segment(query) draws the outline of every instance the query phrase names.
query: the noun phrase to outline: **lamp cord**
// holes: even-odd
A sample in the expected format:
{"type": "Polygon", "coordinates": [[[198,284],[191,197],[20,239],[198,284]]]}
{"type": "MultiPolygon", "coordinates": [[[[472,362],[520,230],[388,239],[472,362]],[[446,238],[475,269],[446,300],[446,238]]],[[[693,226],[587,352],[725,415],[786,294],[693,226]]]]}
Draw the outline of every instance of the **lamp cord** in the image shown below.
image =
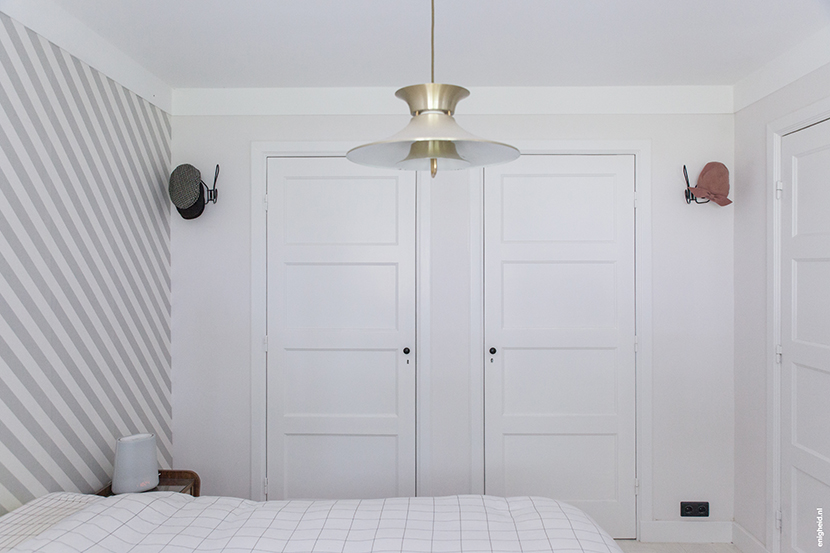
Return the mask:
{"type": "Polygon", "coordinates": [[[434,4],[435,4],[434,0],[431,0],[431,83],[435,83],[434,76],[434,63],[435,55],[434,48],[435,14],[434,4]]]}

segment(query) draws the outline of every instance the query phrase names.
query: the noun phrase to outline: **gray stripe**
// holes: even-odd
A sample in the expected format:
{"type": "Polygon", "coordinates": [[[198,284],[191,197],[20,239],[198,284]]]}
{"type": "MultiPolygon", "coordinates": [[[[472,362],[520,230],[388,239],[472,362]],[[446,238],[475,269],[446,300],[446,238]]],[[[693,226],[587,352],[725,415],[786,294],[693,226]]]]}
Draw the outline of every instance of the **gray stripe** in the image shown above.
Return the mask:
{"type": "MultiPolygon", "coordinates": [[[[171,155],[169,140],[165,138],[170,135],[163,135],[159,118],[160,116],[169,121],[169,116],[157,108],[145,101],[141,101],[140,106],[145,118],[148,127],[154,130],[154,143],[157,149],[161,147],[164,151],[158,151],[157,154],[162,162],[162,169],[164,177],[163,182],[168,182],[169,175],[171,171],[170,163],[171,155]]],[[[170,215],[170,201],[166,187],[160,190],[159,210],[164,216],[165,228],[169,229],[166,236],[169,241],[170,215]]],[[[168,270],[165,274],[165,282],[169,290],[172,285],[170,267],[170,255],[165,258],[168,270]]]]}
{"type": "MultiPolygon", "coordinates": [[[[107,207],[116,213],[124,212],[126,221],[130,225],[129,233],[125,231],[120,217],[114,217],[114,223],[118,228],[123,240],[129,245],[128,234],[135,239],[142,257],[146,260],[150,259],[150,255],[154,255],[159,268],[169,274],[169,252],[166,248],[166,244],[169,240],[169,233],[148,232],[145,221],[141,221],[139,213],[131,208],[133,200],[128,187],[130,180],[122,162],[123,156],[113,149],[105,118],[101,115],[99,106],[93,105],[101,131],[102,137],[98,133],[82,101],[69,67],[60,64],[66,83],[74,97],[77,108],[92,140],[93,145],[101,158],[107,178],[101,178],[99,186],[107,188],[115,194],[118,205],[107,207]],[[113,160],[116,167],[111,167],[107,161],[104,153],[106,149],[113,151],[113,160]],[[158,244],[164,245],[160,252],[156,249],[158,244]],[[153,242],[149,245],[145,243],[145,237],[153,242]]],[[[76,76],[85,88],[88,96],[93,96],[83,68],[76,67],[76,76]]],[[[158,314],[169,313],[169,303],[165,303],[166,293],[162,298],[163,305],[159,306],[155,298],[151,298],[152,305],[158,314]]],[[[166,290],[161,284],[155,271],[150,271],[157,289],[166,290]]],[[[169,329],[166,322],[160,316],[165,333],[169,336],[169,329]]],[[[136,259],[131,249],[132,258],[136,268],[143,266],[136,259]]],[[[81,63],[77,60],[73,60],[76,66],[81,63]]],[[[124,155],[129,155],[125,149],[124,155]]]]}
{"type": "MultiPolygon", "coordinates": [[[[107,232],[105,237],[125,274],[129,276],[138,267],[147,266],[146,257],[143,263],[136,259],[133,250],[121,246],[115,239],[116,232],[107,232]],[[125,248],[134,261],[130,266],[124,261],[121,252],[125,248]]],[[[93,176],[96,184],[105,182],[93,161],[89,148],[84,141],[76,120],[69,118],[69,126],[73,134],[74,142],[82,151],[86,164],[93,176]]],[[[82,176],[83,170],[80,161],[72,149],[68,136],[58,121],[53,120],[53,125],[67,156],[77,175],[82,176]]],[[[156,343],[163,344],[162,331],[157,324],[165,325],[166,321],[157,307],[157,319],[148,312],[145,302],[140,303],[149,324],[138,327],[143,330],[148,326],[156,335],[156,343]]],[[[83,190],[92,210],[92,216],[104,225],[104,214],[86,179],[81,178],[79,184],[83,190]]],[[[41,58],[47,76],[52,83],[53,90],[65,112],[71,113],[65,98],[60,95],[60,87],[49,63],[45,58],[45,52],[41,52],[41,58]]],[[[102,244],[88,218],[84,218],[84,226],[91,237],[100,260],[106,259],[102,244]]],[[[118,217],[114,217],[113,221],[125,247],[129,243],[118,217]]],[[[76,209],[81,213],[84,209],[77,197],[71,194],[71,199],[76,209]]],[[[107,263],[107,268],[111,278],[117,282],[117,276],[112,265],[107,263]]],[[[133,284],[132,288],[138,299],[141,298],[137,285],[133,284]]],[[[150,284],[142,277],[144,289],[150,289],[150,284]]],[[[43,96],[42,101],[48,101],[43,96]]],[[[163,348],[164,354],[168,348],[163,348]]]]}
{"type": "MultiPolygon", "coordinates": [[[[134,158],[127,158],[131,161],[137,161],[144,174],[144,182],[152,185],[138,187],[138,192],[142,195],[147,212],[155,224],[160,224],[162,229],[160,234],[169,235],[169,223],[166,217],[162,217],[160,209],[161,205],[158,199],[158,192],[166,188],[166,174],[154,171],[150,166],[148,158],[151,151],[149,148],[142,148],[132,126],[124,104],[124,94],[129,98],[129,92],[120,87],[110,79],[106,79],[118,109],[122,125],[115,128],[121,139],[128,139],[127,144],[134,151],[139,154],[134,158]],[[119,94],[120,88],[123,94],[119,94]],[[127,136],[123,136],[125,132],[127,136]]],[[[94,74],[100,81],[102,77],[100,73],[94,74]]],[[[107,102],[108,109],[113,109],[112,103],[107,102]]]]}
{"type": "MultiPolygon", "coordinates": [[[[120,252],[121,248],[115,246],[114,249],[116,257],[120,262],[123,271],[131,285],[132,291],[139,300],[141,297],[140,290],[131,274],[136,271],[136,268],[144,265],[136,258],[132,249],[127,247],[126,251],[133,258],[133,265],[129,266],[124,262],[120,252]]],[[[77,159],[68,142],[65,134],[58,121],[57,122],[53,116],[52,121],[52,125],[56,132],[60,137],[61,144],[64,146],[65,154],[70,160],[78,175],[82,175],[77,159]]],[[[83,217],[84,226],[91,237],[96,250],[97,250],[101,259],[105,259],[105,255],[100,241],[100,237],[96,236],[88,217],[83,217]]],[[[36,91],[43,104],[48,104],[48,100],[45,94],[45,90],[38,86],[42,84],[39,82],[33,68],[29,69],[30,78],[36,86],[36,91]]],[[[70,193],[69,197],[79,213],[83,213],[83,207],[80,203],[80,199],[70,193]]],[[[44,129],[41,125],[36,125],[39,134],[43,143],[48,143],[48,137],[44,129]]],[[[62,181],[67,184],[71,181],[63,167],[57,166],[62,181]]],[[[137,305],[142,309],[149,322],[153,320],[147,311],[147,305],[141,302],[137,305]]],[[[25,102],[30,113],[30,117],[35,118],[36,114],[33,107],[29,102],[25,102]]],[[[154,354],[156,353],[153,349],[152,354],[157,365],[161,365],[161,360],[154,354]]],[[[80,246],[82,241],[76,234],[73,237],[75,242],[80,246]]],[[[91,202],[93,198],[90,190],[86,187],[85,191],[91,202]]],[[[108,271],[113,279],[117,281],[111,266],[108,271]]],[[[92,265],[89,255],[84,255],[85,259],[92,265]]],[[[144,332],[144,324],[138,327],[140,332],[144,332]]],[[[17,43],[17,47],[24,52],[22,44],[17,43]]],[[[62,212],[61,215],[64,220],[69,216],[62,212]]],[[[148,290],[149,284],[144,281],[144,288],[148,290]]],[[[61,93],[58,87],[56,94],[61,93]]],[[[20,133],[23,129],[19,127],[18,130],[20,133]]],[[[146,336],[141,337],[147,342],[146,336]]],[[[100,211],[95,214],[100,217],[100,211]]],[[[74,230],[71,225],[68,225],[71,230],[74,230]]],[[[87,182],[82,178],[82,183],[87,182]]],[[[123,297],[123,290],[120,291],[123,297]]],[[[51,74],[51,67],[49,71],[51,74]]]]}
{"type": "MultiPolygon", "coordinates": [[[[24,305],[25,311],[45,336],[51,337],[48,346],[56,352],[62,364],[92,407],[92,413],[86,412],[49,362],[42,349],[25,328],[17,315],[6,302],[5,298],[0,297],[3,318],[14,330],[15,334],[58,392],[85,429],[95,440],[103,452],[113,451],[106,437],[102,436],[90,417],[95,415],[113,434],[117,433],[117,426],[112,414],[107,411],[97,394],[82,375],[80,370],[62,344],[52,336],[50,320],[38,309],[31,295],[27,292],[18,275],[12,272],[7,264],[0,270],[18,300],[24,305]]],[[[121,420],[133,433],[139,431],[120,403],[89,352],[85,343],[79,339],[77,332],[72,325],[62,324],[63,329],[71,338],[97,382],[114,405],[121,420]]],[[[35,267],[15,234],[10,231],[6,217],[0,217],[0,230],[24,266],[35,267]]],[[[35,270],[29,270],[25,276],[30,279],[45,299],[54,299],[43,276],[35,270]]],[[[67,317],[62,305],[56,301],[49,301],[57,319],[66,321],[67,317]]],[[[43,241],[30,235],[39,251],[43,241]]],[[[22,381],[28,376],[24,373],[16,373],[22,381]]],[[[115,361],[110,358],[105,360],[114,367],[115,361]]],[[[105,348],[101,353],[105,359],[108,353],[105,348]]],[[[54,274],[57,281],[61,275],[54,274]]],[[[11,369],[17,368],[9,363],[11,369]]]]}
{"type": "MultiPolygon", "coordinates": [[[[0,88],[0,109],[8,121],[0,126],[0,149],[6,157],[8,174],[0,174],[0,201],[7,202],[0,216],[0,234],[8,260],[0,266],[5,281],[0,302],[0,315],[16,337],[0,336],[0,397],[21,424],[20,435],[10,433],[10,421],[0,422],[0,439],[13,455],[45,489],[57,490],[58,480],[47,468],[57,466],[82,492],[106,482],[108,469],[95,459],[113,457],[113,437],[121,430],[158,432],[161,457],[168,463],[172,462],[170,320],[170,209],[165,186],[170,166],[171,118],[163,112],[1,13],[0,28],[6,45],[0,46],[0,61],[7,83],[0,88]],[[6,383],[8,378],[17,378],[28,394],[15,397],[6,383]],[[49,432],[60,432],[71,448],[62,452],[49,432]],[[50,425],[38,423],[41,409],[50,414],[50,425]],[[56,208],[42,206],[39,194],[54,200],[56,208]],[[41,386],[33,371],[40,371],[50,384],[41,386]],[[88,471],[101,482],[86,482],[83,476],[88,471]],[[50,459],[41,459],[41,447],[50,459]]],[[[5,463],[0,466],[3,505],[29,501],[42,489],[28,489],[5,463]]]]}
{"type": "MultiPolygon", "coordinates": [[[[55,73],[44,51],[42,55],[44,65],[47,70],[47,75],[62,104],[68,104],[68,99],[60,96],[60,82],[68,88],[81,119],[94,144],[96,152],[101,156],[102,162],[106,161],[98,134],[80,96],[76,80],[81,80],[82,70],[75,74],[71,72],[70,64],[66,63],[65,54],[56,46],[52,45],[53,55],[60,71],[59,75],[55,73]]],[[[132,231],[130,235],[137,240],[145,261],[151,259],[147,253],[147,249],[156,256],[157,267],[162,272],[162,278],[166,277],[169,270],[169,258],[165,255],[159,255],[156,251],[159,247],[166,248],[170,232],[158,233],[147,233],[146,225],[142,225],[140,234],[135,234],[136,226],[133,220],[134,210],[130,209],[126,212],[131,215],[132,231]]],[[[100,188],[121,192],[124,187],[125,174],[120,179],[115,176],[110,167],[106,167],[107,179],[98,174],[96,181],[100,188]]],[[[152,192],[161,187],[166,176],[163,172],[151,181],[152,185],[148,187],[152,192]]],[[[80,122],[71,118],[70,124],[79,141],[83,139],[79,129],[80,122]]],[[[149,217],[163,220],[167,219],[167,213],[155,209],[149,213],[149,217]]],[[[131,198],[119,194],[119,203],[124,206],[129,205],[131,198]]],[[[160,166],[167,162],[163,159],[153,161],[160,166]]]]}
{"type": "MultiPolygon", "coordinates": [[[[125,380],[120,371],[115,370],[119,365],[103,342],[102,336],[97,335],[87,313],[79,303],[64,276],[57,270],[52,275],[69,299],[69,307],[83,323],[93,339],[89,346],[95,347],[115,378],[144,424],[144,429],[139,428],[131,418],[107,380],[95,359],[71,322],[61,302],[50,302],[56,318],[83,358],[96,381],[115,408],[119,417],[131,432],[135,433],[151,428],[157,429],[170,437],[170,429],[162,416],[157,412],[157,421],[154,425],[131,392],[133,388],[125,380]]],[[[112,451],[112,444],[97,432],[95,426],[69,390],[64,385],[33,338],[26,331],[4,298],[0,297],[0,311],[19,339],[27,338],[27,352],[38,360],[38,366],[45,371],[49,369],[48,377],[53,385],[60,390],[60,396],[72,409],[77,418],[83,422],[84,429],[92,435],[97,433],[96,444],[104,444],[102,451],[112,451]]],[[[116,435],[117,426],[95,392],[88,384],[70,355],[59,341],[53,339],[50,344],[83,392],[85,398],[93,407],[94,414],[116,435]]],[[[0,269],[15,292],[16,297],[24,304],[27,312],[44,334],[48,335],[50,323],[36,306],[18,278],[6,263],[0,269]]],[[[41,237],[28,217],[24,217],[23,207],[12,190],[6,197],[7,202],[16,212],[39,254],[49,253],[41,237]]],[[[0,217],[0,231],[25,266],[34,267],[27,250],[11,229],[5,217],[0,217]]],[[[26,275],[41,293],[50,294],[48,285],[41,274],[33,270],[26,275]]],[[[120,346],[111,326],[105,324],[124,364],[129,358],[120,346]]],[[[160,449],[167,451],[165,445],[160,441],[160,449]]],[[[148,399],[147,404],[153,407],[154,403],[148,399]]]]}
{"type": "MultiPolygon", "coordinates": [[[[116,153],[113,157],[120,178],[113,179],[113,189],[123,206],[129,206],[132,202],[132,197],[124,193],[124,188],[131,189],[131,173],[124,166],[124,157],[116,153]]],[[[109,117],[102,110],[102,106],[95,104],[91,104],[95,116],[98,121],[104,140],[104,146],[116,152],[115,143],[106,124],[109,117]]],[[[88,96],[94,97],[92,86],[81,67],[76,67],[79,78],[88,96]]],[[[169,259],[169,247],[165,247],[161,253],[165,258],[169,259]]],[[[152,234],[157,235],[161,232],[159,228],[153,229],[144,229],[152,234]]],[[[169,312],[169,298],[164,298],[168,301],[163,306],[169,312]]],[[[76,66],[82,64],[78,59],[72,59],[76,66]]],[[[128,151],[121,143],[124,154],[128,156],[128,151]]],[[[169,237],[167,233],[162,236],[169,237]]]]}
{"type": "MultiPolygon", "coordinates": [[[[6,468],[4,464],[0,463],[0,481],[2,481],[4,487],[22,504],[35,499],[35,495],[25,486],[6,468]]],[[[4,508],[0,507],[0,512],[4,512],[4,508]]]]}
{"type": "MultiPolygon", "coordinates": [[[[140,108],[147,105],[133,93],[126,93],[126,104],[132,116],[133,121],[138,125],[137,130],[142,131],[146,128],[146,132],[140,132],[135,138],[143,143],[143,149],[151,166],[150,168],[155,181],[161,185],[148,188],[155,208],[151,213],[159,215],[159,209],[163,204],[162,200],[166,182],[166,166],[161,155],[159,143],[154,140],[153,129],[146,117],[146,111],[140,108]]],[[[166,218],[160,218],[163,223],[166,218]]]]}
{"type": "MultiPolygon", "coordinates": [[[[86,433],[91,436],[103,453],[109,453],[106,446],[99,447],[110,442],[110,438],[102,435],[89,416],[98,414],[104,409],[84,378],[78,378],[77,367],[68,367],[75,383],[81,388],[85,398],[93,405],[93,413],[88,413],[69,389],[36,342],[2,296],[0,299],[0,305],[4,310],[4,320],[12,329],[26,351],[36,363],[39,370],[48,378],[50,383],[78,420],[86,433]]],[[[49,400],[27,368],[17,357],[4,339],[0,336],[0,353],[6,365],[34,397],[49,400]]],[[[87,461],[94,473],[104,470],[78,440],[73,445],[81,457],[87,461]]],[[[63,432],[69,432],[66,437],[74,436],[75,432],[65,423],[57,424],[63,432]]],[[[39,312],[30,314],[39,326],[44,320],[43,315],[39,312]]],[[[106,416],[109,428],[114,428],[111,418],[106,416]]],[[[65,351],[59,351],[58,354],[61,358],[65,351]]],[[[53,417],[53,421],[58,423],[58,417],[53,417]]]]}
{"type": "MultiPolygon", "coordinates": [[[[98,167],[98,171],[105,173],[106,177],[99,177],[101,182],[110,187],[117,197],[117,201],[120,205],[113,208],[116,212],[123,211],[123,206],[130,206],[130,199],[124,190],[124,184],[127,180],[119,155],[115,152],[114,159],[115,168],[105,161],[107,148],[102,142],[89,113],[84,105],[74,79],[70,73],[71,69],[61,62],[60,66],[64,74],[65,81],[75,101],[83,124],[91,138],[91,145],[87,145],[88,152],[92,147],[104,164],[98,167]],[[116,177],[116,171],[121,174],[116,177]]],[[[165,287],[159,288],[163,293],[161,307],[153,300],[153,306],[159,316],[160,323],[164,334],[169,337],[170,333],[168,318],[170,313],[169,294],[169,251],[160,253],[164,258],[159,264],[165,271],[165,287]]],[[[125,217],[113,217],[113,223],[118,229],[119,234],[125,242],[128,233],[139,240],[146,235],[153,235],[148,230],[136,223],[133,210],[127,208],[125,217]],[[123,222],[129,224],[129,229],[124,229],[123,222]]],[[[97,106],[93,106],[104,138],[110,143],[106,123],[97,106]]],[[[91,97],[92,93],[80,67],[78,77],[86,88],[85,92],[91,97]]],[[[158,237],[163,245],[169,240],[169,233],[158,237]]],[[[158,256],[159,254],[151,247],[150,249],[158,256]]],[[[147,253],[142,256],[147,259],[147,253]]]]}
{"type": "MultiPolygon", "coordinates": [[[[152,151],[147,141],[147,136],[142,133],[137,137],[131,126],[126,126],[134,150],[143,152],[147,155],[139,156],[142,165],[149,174],[147,180],[152,186],[139,187],[142,194],[147,194],[148,213],[156,215],[155,219],[162,225],[164,236],[169,236],[169,218],[161,215],[167,207],[167,203],[163,199],[167,186],[166,170],[161,170],[162,163],[153,163],[154,167],[146,167],[147,164],[152,163],[152,159],[149,155],[152,151]],[[139,144],[139,138],[144,145],[139,144]]],[[[126,107],[129,107],[135,121],[140,124],[141,120],[133,108],[130,98],[136,98],[131,93],[127,93],[126,101],[128,106],[122,105],[122,98],[113,91],[119,103],[119,108],[126,124],[128,118],[125,112],[126,107]]],[[[156,285],[160,288],[164,285],[156,280],[156,285]]],[[[111,87],[115,86],[114,82],[110,81],[111,87]]],[[[163,266],[160,262],[159,266],[163,266]]]]}
{"type": "MultiPolygon", "coordinates": [[[[4,421],[0,418],[0,440],[3,444],[26,468],[34,477],[50,491],[61,491],[61,486],[39,461],[36,455],[27,449],[17,436],[5,425],[4,421]]],[[[40,434],[31,434],[46,451],[50,455],[56,460],[63,471],[70,470],[67,475],[74,485],[79,489],[84,489],[89,485],[86,481],[77,471],[59,449],[48,437],[38,424],[34,429],[40,434]]],[[[27,427],[28,432],[32,433],[32,428],[27,427]]],[[[0,392],[4,391],[0,387],[0,392]]]]}
{"type": "MultiPolygon", "coordinates": [[[[95,347],[122,389],[130,399],[130,403],[141,418],[146,428],[155,427],[131,391],[135,387],[128,384],[117,367],[124,364],[130,371],[134,380],[138,380],[135,368],[130,366],[130,357],[123,349],[113,327],[104,321],[104,325],[119,354],[120,365],[112,356],[101,336],[97,334],[88,313],[80,304],[64,275],[54,270],[52,275],[66,295],[70,303],[69,307],[81,321],[92,339],[92,344],[87,344],[81,339],[60,302],[52,302],[52,309],[62,328],[70,337],[101,388],[131,432],[142,431],[132,421],[92,355],[88,347],[95,347]]],[[[116,427],[113,420],[108,414],[96,394],[88,385],[69,354],[58,341],[51,341],[52,346],[84,392],[85,398],[93,405],[98,416],[114,431],[116,427]]],[[[30,239],[34,242],[36,251],[47,260],[49,251],[30,219],[26,216],[23,207],[14,191],[10,190],[5,199],[18,215],[30,239]]],[[[25,262],[29,256],[28,252],[8,225],[6,217],[0,217],[0,230],[10,244],[18,258],[25,262]]],[[[169,437],[170,429],[161,413],[154,409],[155,404],[146,392],[146,388],[139,384],[140,390],[156,416],[162,431],[169,437]]],[[[46,335],[49,323],[32,302],[28,302],[27,311],[46,335]]],[[[31,299],[15,274],[8,274],[6,278],[15,289],[18,299],[25,303],[31,299]]],[[[49,288],[42,275],[33,271],[26,275],[42,293],[49,294],[49,288]]],[[[26,349],[33,355],[42,353],[34,342],[26,349]]],[[[12,273],[5,264],[3,273],[12,273]]],[[[92,431],[91,423],[84,425],[87,430],[92,431]]],[[[76,413],[83,420],[85,413],[76,413]]],[[[71,404],[65,395],[61,394],[64,400],[71,404]]],[[[14,315],[9,307],[8,315],[14,315]]],[[[6,138],[1,133],[0,138],[6,138]]],[[[35,265],[29,261],[28,265],[35,265]]]]}
{"type": "MultiPolygon", "coordinates": [[[[163,366],[155,348],[150,345],[143,325],[138,320],[136,326],[144,342],[148,344],[147,350],[153,360],[146,359],[138,343],[138,339],[130,331],[124,313],[118,310],[118,305],[97,267],[86,243],[79,235],[68,212],[59,209],[59,216],[66,226],[75,245],[85,261],[89,270],[111,308],[136,356],[148,367],[151,361],[158,367],[163,366]]],[[[50,177],[33,143],[26,133],[26,130],[16,113],[8,113],[17,132],[17,136],[27,152],[30,160],[38,173],[40,184],[46,188],[52,198],[60,198],[61,194],[50,177]]],[[[76,279],[84,290],[90,303],[94,306],[98,299],[87,281],[85,273],[71,254],[64,236],[54,230],[50,234],[58,246],[76,279]]],[[[21,99],[29,114],[34,126],[44,143],[48,143],[48,136],[30,100],[26,97],[21,99]]],[[[157,416],[161,416],[149,392],[138,376],[138,371],[132,366],[133,376],[146,401],[157,416]]],[[[27,191],[37,189],[37,184],[29,181],[29,177],[16,155],[9,155],[21,181],[28,181],[27,191]]],[[[161,391],[159,382],[150,378],[166,410],[170,412],[169,401],[161,391]]],[[[106,260],[99,238],[95,234],[93,229],[89,229],[89,233],[101,256],[102,263],[106,260]]],[[[69,183],[70,179],[61,165],[55,166],[62,181],[69,183]]],[[[83,213],[83,206],[78,205],[79,199],[73,194],[67,194],[80,213],[83,213]]],[[[112,275],[122,297],[126,297],[120,282],[112,275]]],[[[103,322],[107,318],[101,310],[97,308],[96,313],[103,322]]],[[[95,333],[94,328],[90,323],[87,328],[91,335],[95,333]]],[[[91,225],[87,217],[82,217],[84,226],[91,225]]],[[[133,320],[137,318],[135,312],[126,314],[133,320]]],[[[10,105],[3,105],[7,112],[12,110],[10,105]]],[[[140,299],[140,294],[133,285],[135,295],[140,299]]],[[[122,352],[122,358],[126,360],[131,357],[122,352]]],[[[129,270],[125,268],[125,272],[132,283],[129,270]]],[[[72,296],[71,291],[65,290],[68,297],[72,296]]],[[[38,202],[37,198],[31,197],[31,201],[38,202]]],[[[117,259],[121,255],[116,251],[117,259]]]]}
{"type": "MultiPolygon", "coordinates": [[[[17,397],[13,394],[4,381],[0,379],[0,400],[8,406],[35,440],[55,458],[57,463],[78,488],[82,490],[87,482],[51,438],[17,397]]],[[[49,415],[50,420],[70,444],[75,452],[98,479],[103,481],[108,478],[107,471],[98,463],[93,455],[84,445],[80,438],[63,416],[52,411],[49,415]]],[[[7,342],[0,335],[0,358],[4,360],[16,375],[24,375],[24,378],[19,378],[31,395],[46,405],[50,403],[41,387],[37,385],[27,369],[11,349],[7,342]]],[[[114,457],[114,453],[112,449],[104,452],[108,457],[114,457]]],[[[8,443],[3,439],[3,444],[8,443]]]]}
{"type": "MultiPolygon", "coordinates": [[[[103,103],[103,107],[111,120],[120,122],[120,125],[114,125],[114,132],[126,156],[125,159],[129,168],[128,179],[127,183],[135,188],[144,205],[145,210],[149,213],[153,213],[153,203],[148,194],[146,187],[136,186],[140,182],[152,183],[153,176],[147,169],[141,157],[134,158],[129,155],[131,144],[134,150],[140,150],[135,142],[127,138],[126,133],[133,134],[128,126],[128,118],[125,112],[121,99],[116,90],[117,84],[95,71],[92,75],[103,103]],[[114,98],[110,100],[107,94],[108,87],[114,98]]],[[[164,228],[157,228],[157,233],[165,234],[164,228]]],[[[157,225],[161,222],[157,219],[152,219],[152,224],[157,225]]]]}
{"type": "MultiPolygon", "coordinates": [[[[170,143],[165,140],[159,119],[159,115],[164,113],[159,109],[153,107],[150,103],[142,101],[136,95],[135,97],[148,128],[153,129],[153,146],[156,151],[156,158],[163,164],[158,168],[166,178],[170,175],[170,167],[167,161],[170,157],[170,143]]],[[[162,193],[162,199],[165,205],[167,204],[167,194],[162,193]]]]}

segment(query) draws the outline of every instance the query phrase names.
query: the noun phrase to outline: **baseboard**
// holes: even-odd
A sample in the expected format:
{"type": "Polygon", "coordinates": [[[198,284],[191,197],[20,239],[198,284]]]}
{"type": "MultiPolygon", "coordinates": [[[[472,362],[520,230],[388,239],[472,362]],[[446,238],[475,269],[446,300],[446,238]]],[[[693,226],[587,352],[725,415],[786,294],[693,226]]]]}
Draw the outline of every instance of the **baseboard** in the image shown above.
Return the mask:
{"type": "Polygon", "coordinates": [[[733,525],[733,544],[743,553],[769,553],[766,547],[754,536],[739,524],[736,521],[733,525]]]}
{"type": "Polygon", "coordinates": [[[691,520],[687,521],[640,521],[640,530],[639,541],[644,542],[704,543],[732,543],[733,537],[733,522],[727,521],[712,521],[691,520]]]}

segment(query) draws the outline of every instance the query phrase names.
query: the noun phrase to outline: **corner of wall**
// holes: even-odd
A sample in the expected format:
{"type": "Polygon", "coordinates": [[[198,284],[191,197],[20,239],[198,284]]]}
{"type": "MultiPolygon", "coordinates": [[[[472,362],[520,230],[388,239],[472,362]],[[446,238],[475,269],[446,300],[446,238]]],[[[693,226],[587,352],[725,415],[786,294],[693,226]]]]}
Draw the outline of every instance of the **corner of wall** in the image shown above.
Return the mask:
{"type": "Polygon", "coordinates": [[[766,547],[757,539],[737,522],[733,522],[733,533],[732,544],[743,553],[769,553],[766,547]]]}

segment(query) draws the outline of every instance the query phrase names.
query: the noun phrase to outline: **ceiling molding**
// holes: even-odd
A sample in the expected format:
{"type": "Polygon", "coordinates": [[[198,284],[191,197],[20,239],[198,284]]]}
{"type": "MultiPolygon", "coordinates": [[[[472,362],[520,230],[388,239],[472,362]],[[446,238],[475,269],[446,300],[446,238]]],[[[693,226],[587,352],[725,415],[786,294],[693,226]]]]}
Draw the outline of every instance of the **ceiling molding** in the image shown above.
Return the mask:
{"type": "MultiPolygon", "coordinates": [[[[177,115],[399,115],[405,112],[405,105],[394,97],[394,89],[382,87],[364,88],[174,89],[50,0],[0,0],[0,10],[140,96],[169,113],[177,115]]],[[[830,25],[750,74],[732,86],[617,86],[595,87],[489,87],[471,88],[472,96],[461,105],[459,115],[586,114],[734,113],[769,95],[830,62],[830,25]]]]}
{"type": "Polygon", "coordinates": [[[77,19],[49,0],[0,0],[0,11],[6,14],[61,48],[166,112],[171,113],[172,107],[172,88],[167,84],[129,57],[77,19]]]}
{"type": "MultiPolygon", "coordinates": [[[[617,87],[470,87],[471,96],[459,105],[458,115],[541,115],[566,114],[733,114],[733,88],[728,86],[621,86],[617,87]]],[[[394,97],[394,88],[289,88],[265,89],[173,89],[173,116],[302,115],[406,115],[406,104],[394,97]]]]}
{"type": "Polygon", "coordinates": [[[808,38],[793,48],[785,52],[738,82],[734,88],[734,96],[735,100],[734,111],[737,112],[823,66],[830,63],[830,25],[808,38]]]}

